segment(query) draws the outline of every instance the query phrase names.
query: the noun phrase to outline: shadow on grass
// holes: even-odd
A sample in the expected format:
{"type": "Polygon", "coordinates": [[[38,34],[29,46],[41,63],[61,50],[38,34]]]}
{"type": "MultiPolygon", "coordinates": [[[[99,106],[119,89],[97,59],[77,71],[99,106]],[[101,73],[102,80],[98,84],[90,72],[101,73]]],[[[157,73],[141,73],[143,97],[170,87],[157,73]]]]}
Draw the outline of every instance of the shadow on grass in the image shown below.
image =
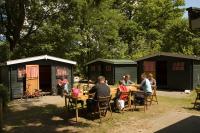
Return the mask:
{"type": "MultiPolygon", "coordinates": [[[[26,107],[26,109],[21,111],[8,110],[5,114],[4,117],[4,132],[15,133],[24,133],[28,132],[35,133],[43,133],[49,132],[47,133],[56,132],[73,132],[71,133],[78,132],[75,128],[79,128],[82,127],[82,128],[91,126],[90,123],[89,123],[85,121],[75,122],[75,112],[73,111],[67,111],[67,109],[63,107],[57,107],[56,105],[50,104],[42,106],[29,106],[25,104],[32,104],[28,102],[29,103],[24,104],[24,103],[21,105],[26,107]],[[72,126],[69,128],[67,127],[72,126]]],[[[80,110],[80,114],[82,114],[81,112],[80,110]]]]}
{"type": "Polygon", "coordinates": [[[190,117],[189,117],[178,122],[174,124],[164,128],[160,130],[155,132],[156,133],[200,133],[200,117],[198,116],[192,116],[190,117]]]}
{"type": "Polygon", "coordinates": [[[190,110],[199,111],[200,109],[200,103],[197,103],[194,109],[194,104],[196,103],[192,102],[191,103],[192,106],[190,107],[183,107],[183,109],[190,110]]]}
{"type": "Polygon", "coordinates": [[[193,107],[183,107],[183,109],[189,110],[193,111],[191,110],[196,111],[200,111],[200,106],[196,106],[195,108],[193,107]]]}

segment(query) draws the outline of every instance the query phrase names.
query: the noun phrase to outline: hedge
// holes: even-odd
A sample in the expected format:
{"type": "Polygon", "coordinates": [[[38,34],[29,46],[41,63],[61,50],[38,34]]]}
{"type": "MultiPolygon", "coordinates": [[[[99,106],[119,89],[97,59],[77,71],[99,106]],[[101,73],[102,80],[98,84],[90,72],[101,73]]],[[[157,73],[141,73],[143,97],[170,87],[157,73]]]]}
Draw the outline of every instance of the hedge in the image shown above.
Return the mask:
{"type": "Polygon", "coordinates": [[[9,100],[8,92],[8,88],[6,87],[2,84],[0,84],[0,97],[2,98],[3,102],[3,107],[6,107],[9,100]]]}

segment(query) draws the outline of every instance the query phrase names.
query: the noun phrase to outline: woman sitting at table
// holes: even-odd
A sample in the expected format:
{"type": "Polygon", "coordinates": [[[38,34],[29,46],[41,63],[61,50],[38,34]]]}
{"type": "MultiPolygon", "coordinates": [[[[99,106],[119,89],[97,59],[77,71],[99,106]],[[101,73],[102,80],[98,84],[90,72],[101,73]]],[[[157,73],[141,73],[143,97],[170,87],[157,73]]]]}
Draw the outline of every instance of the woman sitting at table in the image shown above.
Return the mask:
{"type": "Polygon", "coordinates": [[[118,86],[116,95],[115,99],[114,99],[116,104],[115,104],[118,110],[120,110],[120,111],[124,109],[125,105],[125,101],[127,98],[127,96],[124,96],[120,94],[123,92],[128,92],[129,91],[127,87],[123,85],[123,81],[121,79],[119,82],[119,86],[118,86]]]}
{"type": "Polygon", "coordinates": [[[128,86],[134,83],[130,80],[130,75],[126,75],[123,81],[123,85],[128,86]]]}
{"type": "Polygon", "coordinates": [[[77,99],[77,103],[80,103],[83,109],[84,105],[84,101],[83,100],[79,100],[78,98],[82,93],[80,90],[80,85],[77,85],[77,87],[73,87],[72,90],[72,102],[75,103],[76,102],[75,99],[77,99]]]}
{"type": "Polygon", "coordinates": [[[153,74],[149,73],[148,76],[148,78],[152,87],[156,87],[156,81],[153,77],[153,74]]]}

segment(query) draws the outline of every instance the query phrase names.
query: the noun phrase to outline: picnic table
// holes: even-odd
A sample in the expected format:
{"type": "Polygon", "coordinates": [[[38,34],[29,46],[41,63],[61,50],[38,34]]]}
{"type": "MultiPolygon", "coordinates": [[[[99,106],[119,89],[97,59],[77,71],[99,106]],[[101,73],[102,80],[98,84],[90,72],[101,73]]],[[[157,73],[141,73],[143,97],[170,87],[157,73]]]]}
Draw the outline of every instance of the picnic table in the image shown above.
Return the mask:
{"type": "Polygon", "coordinates": [[[67,102],[67,98],[68,100],[71,99],[75,100],[75,104],[74,102],[75,106],[76,118],[76,123],[78,120],[78,111],[79,109],[77,101],[80,100],[86,101],[89,97],[89,95],[85,94],[84,96],[83,93],[80,93],[78,97],[74,97],[71,95],[65,96],[65,105],[68,106],[70,106],[68,104],[70,103],[67,102]]]}
{"type": "MultiPolygon", "coordinates": [[[[75,100],[75,105],[76,119],[76,123],[78,120],[78,112],[79,108],[77,102],[78,100],[82,100],[85,101],[89,98],[91,98],[92,94],[91,95],[87,94],[84,95],[82,90],[82,94],[81,92],[78,97],[68,96],[66,96],[64,97],[71,98],[75,100]]],[[[136,84],[133,85],[128,86],[126,87],[130,90],[128,91],[135,92],[139,91],[138,88],[139,86],[136,84]]],[[[111,88],[111,93],[112,97],[114,97],[117,91],[117,87],[111,87],[110,90],[111,88]]],[[[128,106],[131,107],[131,96],[129,96],[128,106]]],[[[66,100],[66,98],[65,99],[65,103],[67,103],[66,100]]]]}

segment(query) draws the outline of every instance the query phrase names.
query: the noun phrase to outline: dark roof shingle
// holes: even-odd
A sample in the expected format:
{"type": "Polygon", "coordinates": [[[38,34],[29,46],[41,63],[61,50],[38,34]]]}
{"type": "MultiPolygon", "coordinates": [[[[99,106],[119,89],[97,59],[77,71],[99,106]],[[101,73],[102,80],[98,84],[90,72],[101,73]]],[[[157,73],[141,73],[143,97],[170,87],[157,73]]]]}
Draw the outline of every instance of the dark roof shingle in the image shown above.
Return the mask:
{"type": "Polygon", "coordinates": [[[200,57],[195,55],[187,55],[176,53],[161,52],[160,52],[153,54],[149,55],[136,59],[136,62],[139,61],[154,57],[159,56],[164,56],[173,57],[187,59],[196,60],[200,60],[200,57]]]}

